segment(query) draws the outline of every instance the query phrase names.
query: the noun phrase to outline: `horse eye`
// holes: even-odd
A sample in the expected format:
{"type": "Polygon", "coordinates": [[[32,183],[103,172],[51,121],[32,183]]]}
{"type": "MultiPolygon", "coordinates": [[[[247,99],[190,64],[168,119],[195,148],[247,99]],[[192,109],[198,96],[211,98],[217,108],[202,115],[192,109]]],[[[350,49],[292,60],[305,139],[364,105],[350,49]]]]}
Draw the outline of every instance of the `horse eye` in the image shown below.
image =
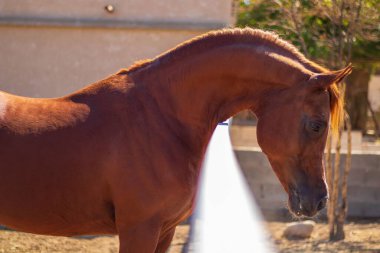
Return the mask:
{"type": "Polygon", "coordinates": [[[324,129],[326,127],[326,123],[319,121],[309,121],[308,126],[308,130],[315,133],[321,133],[324,129]]]}
{"type": "Polygon", "coordinates": [[[311,122],[310,125],[311,130],[315,132],[319,132],[321,128],[321,125],[317,122],[311,122]]]}

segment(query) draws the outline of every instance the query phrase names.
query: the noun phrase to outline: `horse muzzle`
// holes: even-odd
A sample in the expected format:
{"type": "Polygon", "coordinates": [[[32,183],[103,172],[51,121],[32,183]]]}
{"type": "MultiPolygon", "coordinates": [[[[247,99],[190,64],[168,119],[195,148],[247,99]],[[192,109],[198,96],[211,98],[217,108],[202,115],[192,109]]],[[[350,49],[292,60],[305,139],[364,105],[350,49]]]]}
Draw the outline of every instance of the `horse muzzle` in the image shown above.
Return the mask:
{"type": "Polygon", "coordinates": [[[310,194],[311,191],[305,190],[290,190],[289,193],[289,198],[288,202],[289,208],[294,215],[299,216],[314,217],[317,213],[325,207],[328,199],[328,195],[326,190],[321,191],[320,193],[314,194],[310,194]]]}

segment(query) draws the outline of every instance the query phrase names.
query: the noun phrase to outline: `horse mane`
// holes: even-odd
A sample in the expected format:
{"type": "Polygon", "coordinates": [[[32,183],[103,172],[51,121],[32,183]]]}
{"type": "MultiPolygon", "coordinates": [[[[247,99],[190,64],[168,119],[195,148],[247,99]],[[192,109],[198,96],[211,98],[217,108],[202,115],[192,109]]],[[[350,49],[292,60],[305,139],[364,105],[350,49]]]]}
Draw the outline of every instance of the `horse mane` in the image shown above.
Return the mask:
{"type": "MultiPolygon", "coordinates": [[[[156,64],[163,64],[172,62],[174,60],[178,61],[190,55],[194,55],[194,51],[198,54],[213,48],[237,44],[246,44],[253,45],[256,51],[264,50],[277,52],[281,57],[286,59],[286,63],[290,65],[300,65],[305,69],[314,73],[327,73],[329,70],[316,63],[309,60],[294,46],[281,38],[276,33],[248,28],[228,28],[209,32],[184,42],[176,47],[165,52],[154,58],[136,62],[128,68],[122,71],[127,74],[147,68],[156,64]]],[[[330,97],[331,127],[335,134],[339,128],[343,118],[343,98],[340,94],[338,85],[334,83],[328,90],[330,97]]]]}
{"type": "Polygon", "coordinates": [[[144,59],[146,60],[141,60],[137,61],[131,65],[131,66],[126,69],[124,69],[120,70],[118,74],[123,73],[123,74],[128,73],[130,73],[137,70],[145,67],[151,64],[152,60],[153,59],[144,59]]]}

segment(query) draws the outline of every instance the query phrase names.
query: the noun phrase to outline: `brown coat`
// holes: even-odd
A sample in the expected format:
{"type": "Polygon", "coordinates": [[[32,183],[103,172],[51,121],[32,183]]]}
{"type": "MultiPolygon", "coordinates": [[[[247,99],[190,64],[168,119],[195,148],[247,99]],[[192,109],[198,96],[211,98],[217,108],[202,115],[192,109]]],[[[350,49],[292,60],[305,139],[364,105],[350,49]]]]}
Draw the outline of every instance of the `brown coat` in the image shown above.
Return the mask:
{"type": "Polygon", "coordinates": [[[322,155],[327,133],[330,109],[335,116],[339,108],[339,100],[334,83],[349,73],[349,68],[339,72],[330,72],[307,60],[292,46],[272,34],[252,29],[230,29],[210,33],[190,41],[152,60],[138,64],[65,97],[52,99],[35,99],[0,93],[0,223],[18,230],[34,233],[54,235],[120,234],[120,253],[133,252],[144,253],[165,252],[170,243],[176,225],[191,213],[200,168],[207,144],[217,123],[248,107],[259,117],[258,140],[289,196],[290,207],[296,214],[313,215],[324,206],[327,194],[322,163],[322,155]]]}

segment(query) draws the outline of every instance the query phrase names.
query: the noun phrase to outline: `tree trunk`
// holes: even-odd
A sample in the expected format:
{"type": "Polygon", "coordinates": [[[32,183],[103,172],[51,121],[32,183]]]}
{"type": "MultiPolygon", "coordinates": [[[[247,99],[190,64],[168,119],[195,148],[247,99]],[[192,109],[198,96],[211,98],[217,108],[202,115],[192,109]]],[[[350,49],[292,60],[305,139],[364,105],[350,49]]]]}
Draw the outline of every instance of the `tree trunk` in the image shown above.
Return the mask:
{"type": "Polygon", "coordinates": [[[332,139],[333,141],[331,130],[328,136],[326,147],[327,151],[325,160],[326,164],[326,176],[329,194],[329,196],[327,208],[327,215],[329,223],[329,228],[330,238],[334,233],[335,235],[334,226],[334,221],[333,223],[334,217],[334,206],[332,200],[333,190],[333,186],[332,155],[332,139]]]}
{"type": "Polygon", "coordinates": [[[368,108],[370,112],[373,123],[374,124],[375,132],[376,139],[378,139],[380,136],[380,125],[376,117],[376,114],[371,105],[370,101],[367,98],[367,102],[368,108]]]}
{"type": "Polygon", "coordinates": [[[331,217],[329,217],[329,224],[330,230],[329,237],[331,241],[333,241],[337,240],[336,235],[336,230],[337,210],[336,206],[337,207],[339,196],[339,189],[340,167],[340,156],[341,142],[341,138],[343,130],[343,127],[340,127],[337,138],[335,153],[334,165],[333,174],[333,183],[331,201],[330,211],[331,213],[331,217]]]}
{"type": "Polygon", "coordinates": [[[346,99],[346,107],[347,111],[350,116],[353,130],[359,130],[365,133],[366,127],[368,106],[367,102],[368,94],[368,89],[370,77],[370,70],[363,68],[355,68],[348,79],[346,80],[347,84],[346,99]]]}

